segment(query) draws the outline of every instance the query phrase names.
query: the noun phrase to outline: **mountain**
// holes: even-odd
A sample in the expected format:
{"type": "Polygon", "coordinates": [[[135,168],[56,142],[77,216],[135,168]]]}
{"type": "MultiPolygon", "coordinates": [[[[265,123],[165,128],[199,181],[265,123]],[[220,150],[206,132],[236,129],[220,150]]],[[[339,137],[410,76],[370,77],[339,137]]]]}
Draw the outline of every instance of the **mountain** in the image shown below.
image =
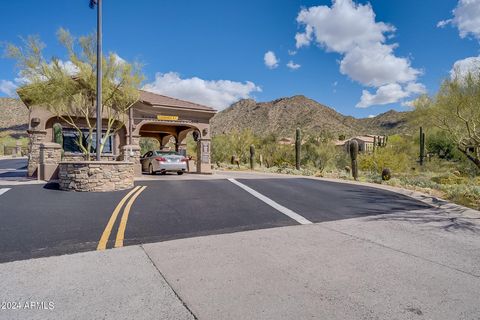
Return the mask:
{"type": "Polygon", "coordinates": [[[233,130],[251,129],[255,133],[261,135],[275,133],[281,137],[292,137],[297,126],[306,132],[328,132],[335,135],[345,134],[347,137],[362,134],[375,134],[379,135],[401,133],[409,131],[407,120],[408,112],[399,112],[392,110],[372,118],[357,119],[353,117],[343,115],[330,108],[304,96],[298,95],[291,97],[282,98],[268,102],[257,102],[251,99],[241,100],[215,115],[211,121],[212,133],[217,134],[227,133],[233,130]]]}
{"type": "Polygon", "coordinates": [[[26,136],[26,131],[28,128],[28,117],[29,111],[27,107],[20,100],[11,98],[0,98],[0,136],[9,135],[15,137],[19,137],[26,136]]]}
{"type": "MultiPolygon", "coordinates": [[[[211,121],[212,134],[228,133],[233,130],[252,129],[256,134],[263,135],[274,133],[281,137],[292,137],[297,127],[301,127],[304,132],[327,132],[337,135],[343,134],[348,137],[363,134],[387,134],[404,133],[411,130],[407,121],[408,112],[399,112],[392,110],[372,118],[357,119],[350,116],[345,116],[326,106],[304,96],[299,95],[291,97],[282,98],[267,102],[257,102],[251,99],[241,100],[215,115],[211,121]]],[[[28,125],[28,109],[19,99],[5,98],[0,98],[0,137],[9,134],[15,137],[25,136],[28,125]]]]}

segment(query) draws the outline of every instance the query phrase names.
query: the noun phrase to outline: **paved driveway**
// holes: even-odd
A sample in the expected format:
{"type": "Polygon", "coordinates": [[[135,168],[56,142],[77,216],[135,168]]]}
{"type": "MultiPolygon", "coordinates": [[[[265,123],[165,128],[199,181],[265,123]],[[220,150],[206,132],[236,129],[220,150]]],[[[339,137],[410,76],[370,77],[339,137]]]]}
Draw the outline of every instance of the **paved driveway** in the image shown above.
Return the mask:
{"type": "Polygon", "coordinates": [[[54,185],[12,185],[0,187],[0,253],[1,301],[52,302],[56,309],[40,310],[0,310],[0,319],[66,319],[82,314],[89,318],[115,319],[354,319],[480,319],[480,213],[423,196],[409,196],[368,186],[288,176],[239,173],[218,173],[211,176],[198,175],[145,177],[137,182],[133,190],[110,193],[75,193],[57,191],[54,185]],[[62,254],[89,251],[70,255],[62,254]]]}
{"type": "MultiPolygon", "coordinates": [[[[0,262],[78,252],[107,248],[207,235],[321,222],[428,208],[428,205],[408,197],[387,191],[366,187],[300,178],[263,175],[246,175],[231,173],[221,173],[211,176],[187,175],[180,177],[176,175],[149,177],[137,182],[136,190],[105,193],[79,193],[58,191],[55,184],[41,185],[37,184],[4,186],[0,191],[1,218],[0,247],[0,262]]],[[[3,166],[22,165],[14,161],[3,166]]]]}

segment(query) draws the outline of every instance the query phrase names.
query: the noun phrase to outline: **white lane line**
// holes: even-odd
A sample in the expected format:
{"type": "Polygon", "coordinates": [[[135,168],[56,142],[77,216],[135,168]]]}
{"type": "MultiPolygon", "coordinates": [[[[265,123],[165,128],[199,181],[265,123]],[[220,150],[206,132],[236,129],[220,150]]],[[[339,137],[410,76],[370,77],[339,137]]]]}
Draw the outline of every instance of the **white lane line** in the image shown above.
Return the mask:
{"type": "Polygon", "coordinates": [[[1,195],[5,193],[11,189],[12,188],[0,188],[0,195],[1,195]]]}
{"type": "Polygon", "coordinates": [[[229,178],[228,180],[246,191],[262,201],[272,207],[291,218],[301,224],[312,224],[312,222],[302,216],[291,210],[281,205],[269,198],[263,195],[251,188],[243,184],[232,178],[229,178]]]}

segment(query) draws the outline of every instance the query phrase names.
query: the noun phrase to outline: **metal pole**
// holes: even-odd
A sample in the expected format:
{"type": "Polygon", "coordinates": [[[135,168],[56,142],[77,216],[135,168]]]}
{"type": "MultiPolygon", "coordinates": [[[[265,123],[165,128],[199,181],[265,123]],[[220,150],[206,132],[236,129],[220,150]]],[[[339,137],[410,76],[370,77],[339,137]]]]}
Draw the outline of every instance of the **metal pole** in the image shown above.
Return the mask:
{"type": "Polygon", "coordinates": [[[100,147],[102,139],[102,0],[97,0],[97,92],[96,115],[96,160],[99,161],[101,160],[101,156],[100,147]]]}
{"type": "Polygon", "coordinates": [[[134,108],[130,107],[129,112],[129,145],[132,145],[133,139],[132,140],[133,123],[133,109],[134,108]]]}

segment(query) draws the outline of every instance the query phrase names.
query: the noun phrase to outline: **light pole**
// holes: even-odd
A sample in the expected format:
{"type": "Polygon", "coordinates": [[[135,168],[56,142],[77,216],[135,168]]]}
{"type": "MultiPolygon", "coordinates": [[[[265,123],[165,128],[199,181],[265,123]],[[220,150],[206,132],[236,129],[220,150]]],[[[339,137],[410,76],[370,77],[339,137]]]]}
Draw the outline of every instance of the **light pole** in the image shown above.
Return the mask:
{"type": "Polygon", "coordinates": [[[89,6],[92,10],[97,5],[97,71],[97,91],[96,114],[96,160],[99,161],[101,160],[101,154],[100,149],[102,138],[102,0],[90,0],[89,6]]]}

